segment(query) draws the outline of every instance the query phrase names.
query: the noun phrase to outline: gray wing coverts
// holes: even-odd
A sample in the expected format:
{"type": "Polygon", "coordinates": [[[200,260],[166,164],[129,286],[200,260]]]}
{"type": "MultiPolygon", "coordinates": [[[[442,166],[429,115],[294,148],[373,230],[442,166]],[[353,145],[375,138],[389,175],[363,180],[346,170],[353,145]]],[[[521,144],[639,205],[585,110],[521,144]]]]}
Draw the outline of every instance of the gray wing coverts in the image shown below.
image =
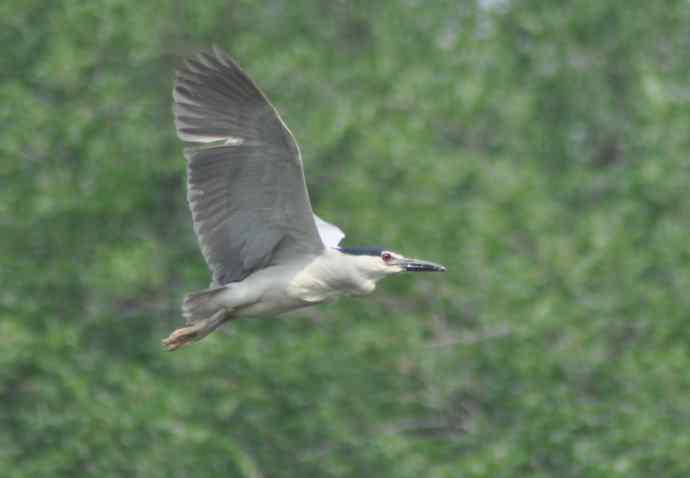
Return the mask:
{"type": "Polygon", "coordinates": [[[201,250],[212,272],[214,284],[222,284],[241,280],[254,271],[297,255],[318,254],[324,247],[316,228],[305,182],[301,159],[297,145],[275,110],[251,79],[226,55],[217,49],[212,52],[203,52],[179,69],[174,94],[174,110],[178,136],[185,141],[202,144],[185,150],[188,166],[188,200],[201,250]]]}

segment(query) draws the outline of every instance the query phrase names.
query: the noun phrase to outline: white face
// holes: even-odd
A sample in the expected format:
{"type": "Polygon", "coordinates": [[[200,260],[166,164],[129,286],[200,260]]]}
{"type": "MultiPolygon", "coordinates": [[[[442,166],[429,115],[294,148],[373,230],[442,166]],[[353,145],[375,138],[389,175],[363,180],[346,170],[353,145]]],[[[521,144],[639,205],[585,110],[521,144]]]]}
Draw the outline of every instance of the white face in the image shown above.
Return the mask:
{"type": "Polygon", "coordinates": [[[395,273],[403,271],[402,262],[405,258],[401,255],[391,251],[382,251],[380,255],[380,261],[382,264],[386,273],[395,273]]]}
{"type": "Polygon", "coordinates": [[[361,269],[373,279],[379,279],[388,275],[403,272],[402,261],[404,260],[404,256],[391,251],[382,251],[379,256],[359,256],[359,261],[361,269]]]}
{"type": "Polygon", "coordinates": [[[358,270],[372,280],[378,280],[386,276],[398,273],[405,271],[410,272],[426,272],[434,271],[441,272],[447,270],[444,266],[427,261],[407,258],[395,252],[385,250],[377,255],[360,255],[350,256],[355,262],[358,270]]]}

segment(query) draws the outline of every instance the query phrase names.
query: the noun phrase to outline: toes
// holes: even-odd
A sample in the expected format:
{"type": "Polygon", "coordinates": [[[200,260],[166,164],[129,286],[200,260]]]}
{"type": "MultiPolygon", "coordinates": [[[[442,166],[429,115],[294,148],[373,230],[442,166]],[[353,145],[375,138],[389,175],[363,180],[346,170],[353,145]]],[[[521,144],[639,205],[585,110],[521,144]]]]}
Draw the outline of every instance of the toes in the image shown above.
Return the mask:
{"type": "Polygon", "coordinates": [[[197,331],[191,328],[183,328],[175,330],[167,339],[162,340],[162,343],[169,351],[173,351],[179,348],[192,342],[196,339],[198,334],[197,331]]]}
{"type": "Polygon", "coordinates": [[[178,329],[172,332],[168,338],[163,340],[162,343],[169,351],[173,351],[181,347],[197,341],[201,340],[220,326],[230,318],[226,309],[218,310],[212,317],[196,322],[192,325],[178,329]]]}

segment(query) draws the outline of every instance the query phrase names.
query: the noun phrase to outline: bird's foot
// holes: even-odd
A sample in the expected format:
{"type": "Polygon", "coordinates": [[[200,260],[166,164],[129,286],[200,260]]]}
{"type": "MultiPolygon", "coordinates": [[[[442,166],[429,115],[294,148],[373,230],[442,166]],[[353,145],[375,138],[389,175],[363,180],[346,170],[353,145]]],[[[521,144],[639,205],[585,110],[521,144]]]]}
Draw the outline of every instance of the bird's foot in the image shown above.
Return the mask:
{"type": "Polygon", "coordinates": [[[198,326],[192,326],[177,329],[170,334],[168,338],[162,340],[163,345],[167,348],[168,351],[174,351],[181,347],[189,344],[200,339],[199,334],[198,326]]]}
{"type": "Polygon", "coordinates": [[[170,351],[174,350],[202,339],[212,332],[221,325],[229,318],[226,310],[220,310],[209,318],[197,322],[190,326],[177,329],[172,332],[168,338],[162,340],[163,345],[170,351]]]}

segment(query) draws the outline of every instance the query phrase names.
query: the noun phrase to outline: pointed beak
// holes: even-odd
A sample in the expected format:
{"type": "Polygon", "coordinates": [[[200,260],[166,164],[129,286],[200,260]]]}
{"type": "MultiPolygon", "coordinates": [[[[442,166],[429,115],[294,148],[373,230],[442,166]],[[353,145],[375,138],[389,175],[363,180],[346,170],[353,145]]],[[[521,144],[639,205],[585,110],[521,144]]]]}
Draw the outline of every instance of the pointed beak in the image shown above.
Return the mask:
{"type": "Polygon", "coordinates": [[[406,271],[411,272],[445,272],[447,269],[443,266],[432,262],[415,259],[403,259],[400,263],[401,267],[406,271]]]}

